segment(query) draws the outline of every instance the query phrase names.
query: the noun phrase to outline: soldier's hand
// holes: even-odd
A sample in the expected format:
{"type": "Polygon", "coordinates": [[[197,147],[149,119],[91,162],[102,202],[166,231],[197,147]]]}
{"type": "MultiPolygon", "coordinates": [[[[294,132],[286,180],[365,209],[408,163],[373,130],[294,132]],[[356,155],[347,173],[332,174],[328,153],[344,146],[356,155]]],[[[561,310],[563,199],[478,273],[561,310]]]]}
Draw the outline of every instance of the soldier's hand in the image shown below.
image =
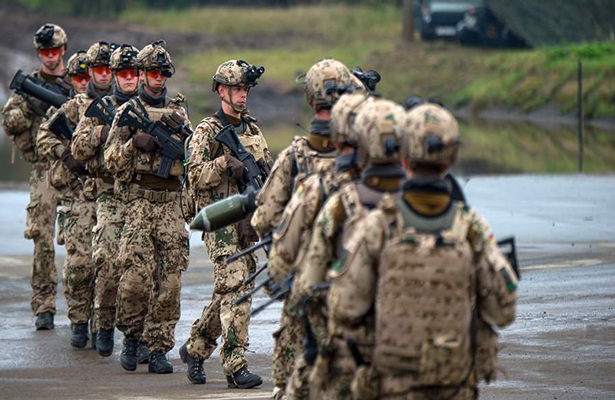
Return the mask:
{"type": "Polygon", "coordinates": [[[83,166],[75,160],[71,153],[70,148],[66,148],[61,156],[61,159],[71,172],[78,174],[81,174],[85,172],[83,166]]]}
{"type": "Polygon", "coordinates": [[[150,135],[140,131],[133,137],[133,143],[135,147],[147,153],[151,153],[155,150],[156,146],[156,142],[155,138],[150,135]]]}
{"type": "Polygon", "coordinates": [[[241,178],[245,169],[245,165],[240,161],[234,157],[230,155],[224,155],[227,167],[227,172],[230,177],[234,179],[238,179],[241,178]]]}
{"type": "Polygon", "coordinates": [[[107,140],[109,135],[110,129],[111,128],[107,125],[105,125],[101,130],[100,135],[100,139],[101,143],[106,143],[107,140]]]}

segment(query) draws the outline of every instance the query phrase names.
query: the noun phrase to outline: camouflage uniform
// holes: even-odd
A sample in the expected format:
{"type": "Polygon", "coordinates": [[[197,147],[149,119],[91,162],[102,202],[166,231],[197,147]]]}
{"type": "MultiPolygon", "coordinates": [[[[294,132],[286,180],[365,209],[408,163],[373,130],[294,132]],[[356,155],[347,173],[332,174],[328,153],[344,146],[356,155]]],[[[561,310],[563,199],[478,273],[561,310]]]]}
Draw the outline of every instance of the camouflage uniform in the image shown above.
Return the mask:
{"type": "MultiPolygon", "coordinates": [[[[44,119],[48,105],[23,93],[14,92],[9,98],[2,111],[2,125],[6,134],[10,136],[15,147],[22,153],[22,157],[32,165],[29,183],[30,189],[30,201],[27,207],[25,238],[33,240],[34,246],[33,261],[31,273],[31,284],[33,292],[30,305],[35,316],[47,312],[55,314],[55,298],[57,286],[57,273],[54,261],[55,254],[53,241],[55,232],[55,223],[57,208],[59,204],[59,194],[57,190],[47,184],[47,177],[50,166],[49,162],[41,155],[36,147],[36,140],[39,128],[44,119]]],[[[34,45],[37,50],[45,48],[66,46],[67,38],[63,30],[58,26],[48,24],[40,28],[34,40],[34,45]],[[51,27],[52,37],[41,42],[39,32],[43,33],[46,26],[51,27]]],[[[55,85],[58,77],[45,74],[40,70],[30,74],[36,79],[55,85]]]]}
{"type": "MultiPolygon", "coordinates": [[[[96,329],[93,322],[92,308],[94,299],[94,270],[92,260],[92,229],[96,223],[96,209],[94,199],[94,180],[84,169],[79,176],[69,170],[61,159],[63,153],[71,148],[68,140],[59,137],[49,130],[49,123],[61,114],[65,115],[70,126],[75,127],[84,115],[87,108],[95,96],[90,82],[87,94],[78,94],[62,106],[50,120],[42,125],[36,143],[48,158],[54,160],[49,179],[54,187],[63,190],[58,219],[58,224],[67,249],[67,254],[63,272],[64,292],[68,307],[68,317],[73,325],[91,322],[93,333],[96,329]]],[[[84,69],[81,73],[86,73],[84,64],[90,62],[90,55],[78,53],[69,62],[69,74],[73,73],[71,63],[76,62],[78,68],[84,69]]]]}
{"type": "MultiPolygon", "coordinates": [[[[248,364],[244,354],[249,345],[248,328],[250,319],[251,299],[239,305],[234,304],[237,299],[250,291],[253,286],[242,286],[243,281],[256,270],[255,260],[251,254],[244,256],[229,264],[225,263],[226,258],[243,250],[250,244],[239,224],[223,228],[211,233],[203,233],[203,239],[209,257],[214,266],[214,291],[211,302],[203,311],[200,317],[193,323],[187,345],[187,350],[191,357],[201,360],[208,359],[217,346],[216,341],[222,335],[220,357],[224,373],[229,377],[248,364]]],[[[203,119],[197,127],[189,145],[190,157],[187,164],[190,186],[195,192],[195,199],[198,209],[232,195],[239,193],[237,182],[228,176],[225,156],[231,154],[227,148],[215,140],[215,136],[227,124],[225,115],[221,108],[214,116],[203,119]]],[[[267,146],[266,140],[252,117],[242,114],[241,123],[234,128],[241,142],[256,160],[271,165],[273,161],[267,146]]],[[[233,59],[219,66],[216,75],[221,77],[219,83],[227,85],[243,85],[242,70],[233,59]]]]}
{"type": "MultiPolygon", "coordinates": [[[[78,162],[87,163],[88,170],[96,176],[96,207],[97,223],[92,232],[92,255],[95,271],[96,280],[95,285],[95,311],[97,323],[100,329],[111,329],[115,327],[117,287],[122,273],[117,264],[117,256],[121,234],[126,216],[126,203],[113,193],[114,181],[112,174],[105,168],[102,134],[107,124],[96,118],[84,116],[76,127],[71,145],[72,154],[78,162]]],[[[115,50],[111,56],[110,65],[112,71],[116,71],[120,65],[119,60],[128,51],[134,69],[134,63],[138,50],[131,46],[123,46],[115,50]]],[[[116,85],[114,94],[103,98],[102,102],[115,111],[132,96],[121,93],[116,85]]]]}
{"type": "MultiPolygon", "coordinates": [[[[400,164],[399,145],[401,141],[394,128],[403,121],[405,116],[403,108],[388,100],[369,98],[360,93],[343,96],[332,111],[332,123],[338,134],[356,142],[359,162],[363,170],[362,182],[348,182],[329,198],[317,217],[302,268],[305,272],[301,284],[301,294],[312,297],[310,315],[321,314],[316,320],[317,324],[327,317],[326,300],[311,291],[313,287],[328,280],[327,273],[331,267],[335,271],[344,263],[347,253],[344,245],[354,233],[369,210],[374,208],[386,193],[399,197],[399,190],[405,173],[400,164]],[[391,151],[387,152],[387,144],[391,151]]],[[[347,337],[361,343],[374,341],[363,329],[345,332],[329,320],[327,328],[319,327],[329,333],[320,342],[317,366],[312,374],[312,390],[318,390],[318,398],[337,399],[351,398],[350,387],[354,373],[354,364],[343,340],[347,337]]]]}
{"type": "MultiPolygon", "coordinates": [[[[142,82],[139,94],[118,108],[104,150],[105,167],[113,174],[115,181],[115,194],[118,200],[125,203],[125,218],[117,256],[117,268],[123,272],[117,290],[116,327],[125,334],[125,350],[127,341],[136,343],[143,337],[152,356],[154,352],[163,356],[174,347],[174,330],[180,316],[181,273],[187,269],[189,258],[189,237],[180,208],[180,178],[184,173],[183,160],[173,160],[167,179],[155,175],[163,159],[159,152],[148,153],[135,145],[136,137],[145,133],[127,126],[118,126],[120,116],[130,106],[153,121],[159,121],[163,115],[177,112],[186,119],[188,125],[187,115],[182,105],[183,95],[171,100],[165,96],[166,90],[156,99],[148,95],[142,82]],[[158,289],[149,303],[154,287],[154,278],[158,289]]],[[[159,41],[142,48],[137,57],[139,68],[143,70],[164,68],[164,73],[174,70],[170,57],[159,41]]],[[[174,135],[177,141],[186,138],[174,135]]]]}
{"type": "MultiPolygon", "coordinates": [[[[351,339],[360,334],[357,346],[370,366],[359,366],[351,386],[354,398],[413,399],[441,398],[472,399],[477,395],[476,384],[481,377],[481,359],[475,352],[476,331],[471,330],[471,320],[479,317],[491,324],[501,326],[509,325],[514,319],[516,278],[510,266],[499,250],[485,221],[472,210],[450,198],[450,190],[434,181],[431,192],[424,192],[411,180],[404,184],[403,201],[386,196],[377,209],[369,213],[345,244],[347,255],[341,265],[332,271],[332,285],[329,296],[330,327],[339,334],[339,349],[346,354],[339,359],[350,360],[344,339],[351,339]],[[479,315],[473,317],[475,306],[479,315]]],[[[403,125],[404,143],[410,162],[453,164],[457,152],[458,129],[453,117],[442,109],[429,105],[412,109],[403,125]],[[437,137],[442,146],[426,151],[429,135],[437,137]]]]}
{"type": "MultiPolygon", "coordinates": [[[[295,288],[302,272],[295,267],[303,254],[310,236],[310,231],[316,215],[329,192],[338,184],[349,178],[349,174],[341,173],[335,178],[334,171],[335,160],[328,158],[315,165],[310,176],[304,174],[303,183],[297,182],[293,196],[286,204],[273,238],[274,239],[268,265],[269,273],[279,284],[289,273],[294,272],[294,281],[291,291],[284,301],[279,329],[274,334],[275,343],[273,359],[273,376],[276,387],[274,394],[277,398],[288,397],[307,397],[306,373],[296,374],[291,378],[296,367],[301,371],[308,369],[302,356],[305,333],[301,316],[302,308],[295,288]]],[[[312,66],[306,75],[305,93],[308,102],[317,113],[322,109],[330,109],[340,97],[337,90],[329,91],[328,89],[347,87],[362,88],[361,84],[343,64],[335,60],[325,59],[312,66]]],[[[313,119],[310,131],[327,140],[330,147],[337,143],[331,137],[328,121],[321,121],[313,119]]],[[[275,198],[271,197],[263,200],[263,206],[272,205],[264,209],[263,216],[276,207],[275,198]]],[[[253,218],[253,224],[260,225],[253,218]]],[[[271,181],[272,188],[276,181],[271,181]]]]}

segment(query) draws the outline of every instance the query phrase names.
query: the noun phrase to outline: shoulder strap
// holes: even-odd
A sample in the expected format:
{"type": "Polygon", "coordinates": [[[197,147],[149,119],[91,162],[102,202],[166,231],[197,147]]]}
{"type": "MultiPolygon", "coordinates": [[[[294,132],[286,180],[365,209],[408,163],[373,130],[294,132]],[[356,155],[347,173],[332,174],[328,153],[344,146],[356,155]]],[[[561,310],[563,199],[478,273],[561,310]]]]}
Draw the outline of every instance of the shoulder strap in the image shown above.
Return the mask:
{"type": "Polygon", "coordinates": [[[149,114],[141,101],[138,96],[135,96],[134,98],[135,102],[139,107],[141,109],[142,113],[145,117],[149,119],[149,114]]]}

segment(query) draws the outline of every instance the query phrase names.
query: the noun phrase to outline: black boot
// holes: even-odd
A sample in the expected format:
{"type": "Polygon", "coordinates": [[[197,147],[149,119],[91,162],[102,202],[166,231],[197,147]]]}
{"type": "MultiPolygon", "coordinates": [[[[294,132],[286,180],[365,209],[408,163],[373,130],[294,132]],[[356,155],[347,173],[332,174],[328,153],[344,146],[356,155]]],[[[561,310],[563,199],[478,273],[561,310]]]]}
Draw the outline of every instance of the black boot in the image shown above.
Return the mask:
{"type": "Polygon", "coordinates": [[[97,349],[97,332],[91,332],[91,348],[95,350],[97,349]]]}
{"type": "Polygon", "coordinates": [[[243,389],[252,388],[261,385],[262,381],[261,377],[257,375],[252,373],[248,369],[246,365],[231,375],[227,376],[228,388],[238,388],[243,389]]]}
{"type": "Polygon", "coordinates": [[[81,323],[79,324],[73,324],[72,329],[72,335],[70,341],[71,345],[76,348],[84,348],[87,344],[89,338],[88,333],[88,323],[81,323]]]}
{"type": "Polygon", "coordinates": [[[206,375],[203,366],[204,359],[193,358],[188,352],[187,349],[187,345],[186,343],[180,348],[179,353],[182,361],[188,365],[188,370],[187,375],[190,382],[194,384],[206,384],[206,375]]]}
{"type": "Polygon", "coordinates": [[[37,318],[35,324],[36,330],[49,330],[54,329],[54,315],[50,312],[44,312],[39,314],[38,313],[37,318]]]}
{"type": "Polygon", "coordinates": [[[100,356],[107,357],[111,355],[113,351],[114,343],[114,328],[109,329],[99,329],[97,333],[96,344],[97,349],[100,356]]]}
{"type": "Polygon", "coordinates": [[[124,345],[121,354],[120,361],[122,368],[128,371],[135,371],[137,368],[137,353],[138,341],[132,340],[124,339],[124,345]]]}
{"type": "Polygon", "coordinates": [[[141,342],[139,342],[139,344],[137,352],[138,363],[141,364],[148,364],[150,355],[149,355],[147,343],[141,342]]]}
{"type": "Polygon", "coordinates": [[[148,371],[151,373],[164,374],[173,373],[173,367],[171,363],[167,360],[165,354],[157,350],[156,350],[152,352],[151,351],[150,355],[148,367],[148,371]]]}

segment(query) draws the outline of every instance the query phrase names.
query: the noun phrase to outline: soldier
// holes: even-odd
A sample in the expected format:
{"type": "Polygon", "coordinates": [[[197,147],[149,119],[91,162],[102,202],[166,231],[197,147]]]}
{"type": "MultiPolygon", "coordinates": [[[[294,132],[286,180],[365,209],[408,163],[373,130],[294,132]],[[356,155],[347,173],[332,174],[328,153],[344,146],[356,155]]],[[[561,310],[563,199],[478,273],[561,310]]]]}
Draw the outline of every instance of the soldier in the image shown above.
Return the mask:
{"type": "MultiPolygon", "coordinates": [[[[90,47],[86,55],[87,68],[91,79],[84,94],[77,95],[65,104],[45,123],[41,127],[37,141],[38,145],[45,148],[46,155],[50,158],[61,159],[68,169],[73,173],[70,188],[61,199],[61,206],[58,221],[67,250],[67,254],[63,271],[64,292],[68,308],[68,317],[71,322],[72,335],[70,340],[72,347],[81,348],[86,346],[88,339],[88,321],[92,335],[92,347],[95,347],[95,338],[96,328],[93,316],[94,286],[94,270],[92,260],[92,230],[96,222],[95,181],[90,173],[85,170],[85,166],[76,161],[71,152],[69,141],[56,135],[50,128],[52,121],[64,114],[70,126],[75,128],[92,100],[108,92],[111,86],[111,76],[109,68],[110,46],[107,42],[97,42],[90,47]]],[[[86,65],[82,62],[78,65],[82,68],[86,65]]]]}
{"type": "Polygon", "coordinates": [[[440,106],[428,104],[412,108],[401,128],[410,177],[403,185],[402,200],[386,196],[378,208],[369,213],[355,233],[346,243],[348,255],[334,276],[329,296],[330,321],[341,328],[340,334],[345,335],[364,330],[364,337],[374,337],[366,343],[355,343],[346,335],[349,350],[355,348],[354,359],[359,366],[352,384],[354,398],[411,399],[473,399],[477,397],[477,381],[485,377],[483,359],[476,351],[479,338],[479,318],[493,326],[506,326],[514,321],[517,277],[505,257],[501,253],[487,224],[477,213],[462,203],[453,200],[450,182],[444,178],[447,170],[455,162],[460,142],[457,122],[451,114],[440,106]],[[371,361],[371,365],[366,363],[362,356],[371,361]]]}
{"type": "MultiPolygon", "coordinates": [[[[356,158],[362,167],[362,180],[347,183],[329,197],[316,219],[308,249],[300,267],[304,272],[299,291],[305,298],[304,302],[309,309],[307,313],[315,322],[327,320],[326,299],[312,289],[327,280],[327,272],[337,273],[347,254],[344,245],[370,210],[376,207],[386,193],[399,199],[401,185],[406,173],[401,165],[400,147],[402,141],[395,128],[405,120],[405,112],[402,107],[390,101],[359,93],[344,95],[333,108],[332,127],[337,134],[355,142],[358,154],[356,158]]],[[[329,332],[319,347],[319,356],[312,377],[313,389],[320,390],[319,398],[336,399],[350,398],[350,386],[354,373],[354,363],[347,350],[344,338],[351,338],[360,343],[371,342],[373,338],[364,336],[365,330],[356,330],[339,334],[341,328],[329,321],[328,328],[318,327],[329,332]]]]}
{"type": "MultiPolygon", "coordinates": [[[[116,295],[121,272],[116,263],[120,238],[125,218],[125,203],[113,193],[114,178],[104,165],[104,153],[103,149],[111,127],[97,118],[84,116],[80,121],[75,130],[71,146],[72,154],[77,162],[86,163],[89,171],[96,175],[96,209],[97,223],[92,232],[92,254],[96,277],[95,286],[95,312],[98,329],[97,340],[97,350],[101,356],[108,356],[112,354],[115,322],[116,295]]],[[[115,84],[113,94],[105,97],[102,101],[111,110],[115,110],[131,98],[136,92],[138,87],[137,60],[138,49],[128,44],[123,44],[112,52],[110,59],[110,66],[115,84]]]]}
{"type": "MultiPolygon", "coordinates": [[[[174,100],[167,97],[166,81],[173,75],[175,69],[169,54],[164,47],[166,42],[159,40],[143,48],[137,56],[140,80],[138,94],[118,108],[105,145],[105,166],[115,177],[115,193],[119,200],[125,203],[125,222],[121,236],[116,266],[123,272],[119,282],[116,315],[116,326],[125,334],[124,345],[120,359],[122,368],[128,371],[136,370],[138,361],[137,352],[140,339],[146,340],[150,355],[148,372],[161,374],[173,372],[173,367],[166,357],[166,353],[174,347],[174,330],[180,316],[181,273],[187,269],[189,254],[189,237],[180,208],[180,179],[184,172],[182,159],[172,160],[168,175],[158,170],[164,160],[158,148],[162,144],[141,129],[120,124],[121,116],[132,116],[138,119],[145,117],[152,121],[164,120],[165,116],[175,113],[183,119],[183,124],[190,126],[186,112],[182,106],[184,98],[180,93],[174,100]],[[154,277],[157,281],[157,290],[153,295],[154,277]]],[[[172,131],[171,138],[182,145],[186,138],[184,132],[172,131]]]]}
{"type": "MultiPolygon", "coordinates": [[[[207,383],[202,361],[208,359],[216,347],[216,339],[222,335],[220,355],[223,370],[226,375],[229,388],[250,388],[262,384],[261,377],[248,371],[245,352],[249,345],[250,299],[238,306],[235,301],[250,290],[252,286],[245,287],[241,284],[256,268],[255,260],[250,253],[227,265],[225,259],[245,248],[257,238],[247,218],[238,224],[226,227],[212,233],[204,233],[203,238],[209,257],[214,265],[214,291],[211,302],[203,311],[201,317],[193,323],[189,340],[179,349],[182,360],[188,364],[188,379],[195,384],[207,383]]],[[[232,124],[239,139],[265,172],[273,162],[264,137],[254,118],[248,115],[246,108],[247,97],[250,89],[257,84],[256,80],[260,75],[252,75],[257,68],[242,60],[229,60],[219,66],[213,78],[212,90],[221,97],[221,108],[216,114],[201,121],[190,142],[190,157],[187,164],[190,186],[196,193],[195,198],[199,209],[226,197],[239,193],[238,179],[242,177],[245,166],[214,138],[226,126],[232,124]]]]}
{"type": "MultiPolygon", "coordinates": [[[[338,152],[335,164],[322,164],[326,169],[321,170],[305,179],[299,186],[284,210],[279,226],[273,234],[273,242],[268,265],[269,274],[273,277],[277,284],[281,284],[289,274],[294,273],[294,283],[284,302],[279,330],[274,335],[275,340],[274,357],[274,379],[276,386],[273,393],[276,398],[290,397],[307,398],[307,366],[302,356],[303,342],[305,335],[301,306],[296,288],[303,271],[297,267],[303,256],[309,240],[314,220],[326,197],[345,182],[358,176],[358,165],[352,162],[356,146],[340,136],[335,136],[338,142],[332,141],[338,152]]],[[[313,104],[317,104],[321,117],[326,119],[328,125],[331,109],[345,90],[364,90],[361,83],[343,63],[331,59],[325,59],[312,66],[306,75],[306,91],[313,104]]]]}
{"type": "MultiPolygon", "coordinates": [[[[32,164],[30,179],[30,201],[27,208],[26,228],[24,234],[24,238],[33,240],[34,246],[33,262],[31,276],[32,295],[30,306],[37,319],[35,325],[37,330],[54,329],[55,299],[57,284],[57,273],[54,261],[55,254],[53,241],[55,232],[55,221],[59,198],[59,193],[45,183],[50,165],[48,161],[39,156],[35,143],[39,128],[44,119],[48,105],[25,94],[15,92],[10,97],[2,111],[2,124],[5,132],[11,139],[26,161],[32,164]]],[[[63,29],[55,24],[44,24],[34,35],[34,46],[42,65],[40,69],[32,73],[32,77],[56,86],[56,80],[65,73],[63,57],[66,51],[67,37],[63,29]]]]}

